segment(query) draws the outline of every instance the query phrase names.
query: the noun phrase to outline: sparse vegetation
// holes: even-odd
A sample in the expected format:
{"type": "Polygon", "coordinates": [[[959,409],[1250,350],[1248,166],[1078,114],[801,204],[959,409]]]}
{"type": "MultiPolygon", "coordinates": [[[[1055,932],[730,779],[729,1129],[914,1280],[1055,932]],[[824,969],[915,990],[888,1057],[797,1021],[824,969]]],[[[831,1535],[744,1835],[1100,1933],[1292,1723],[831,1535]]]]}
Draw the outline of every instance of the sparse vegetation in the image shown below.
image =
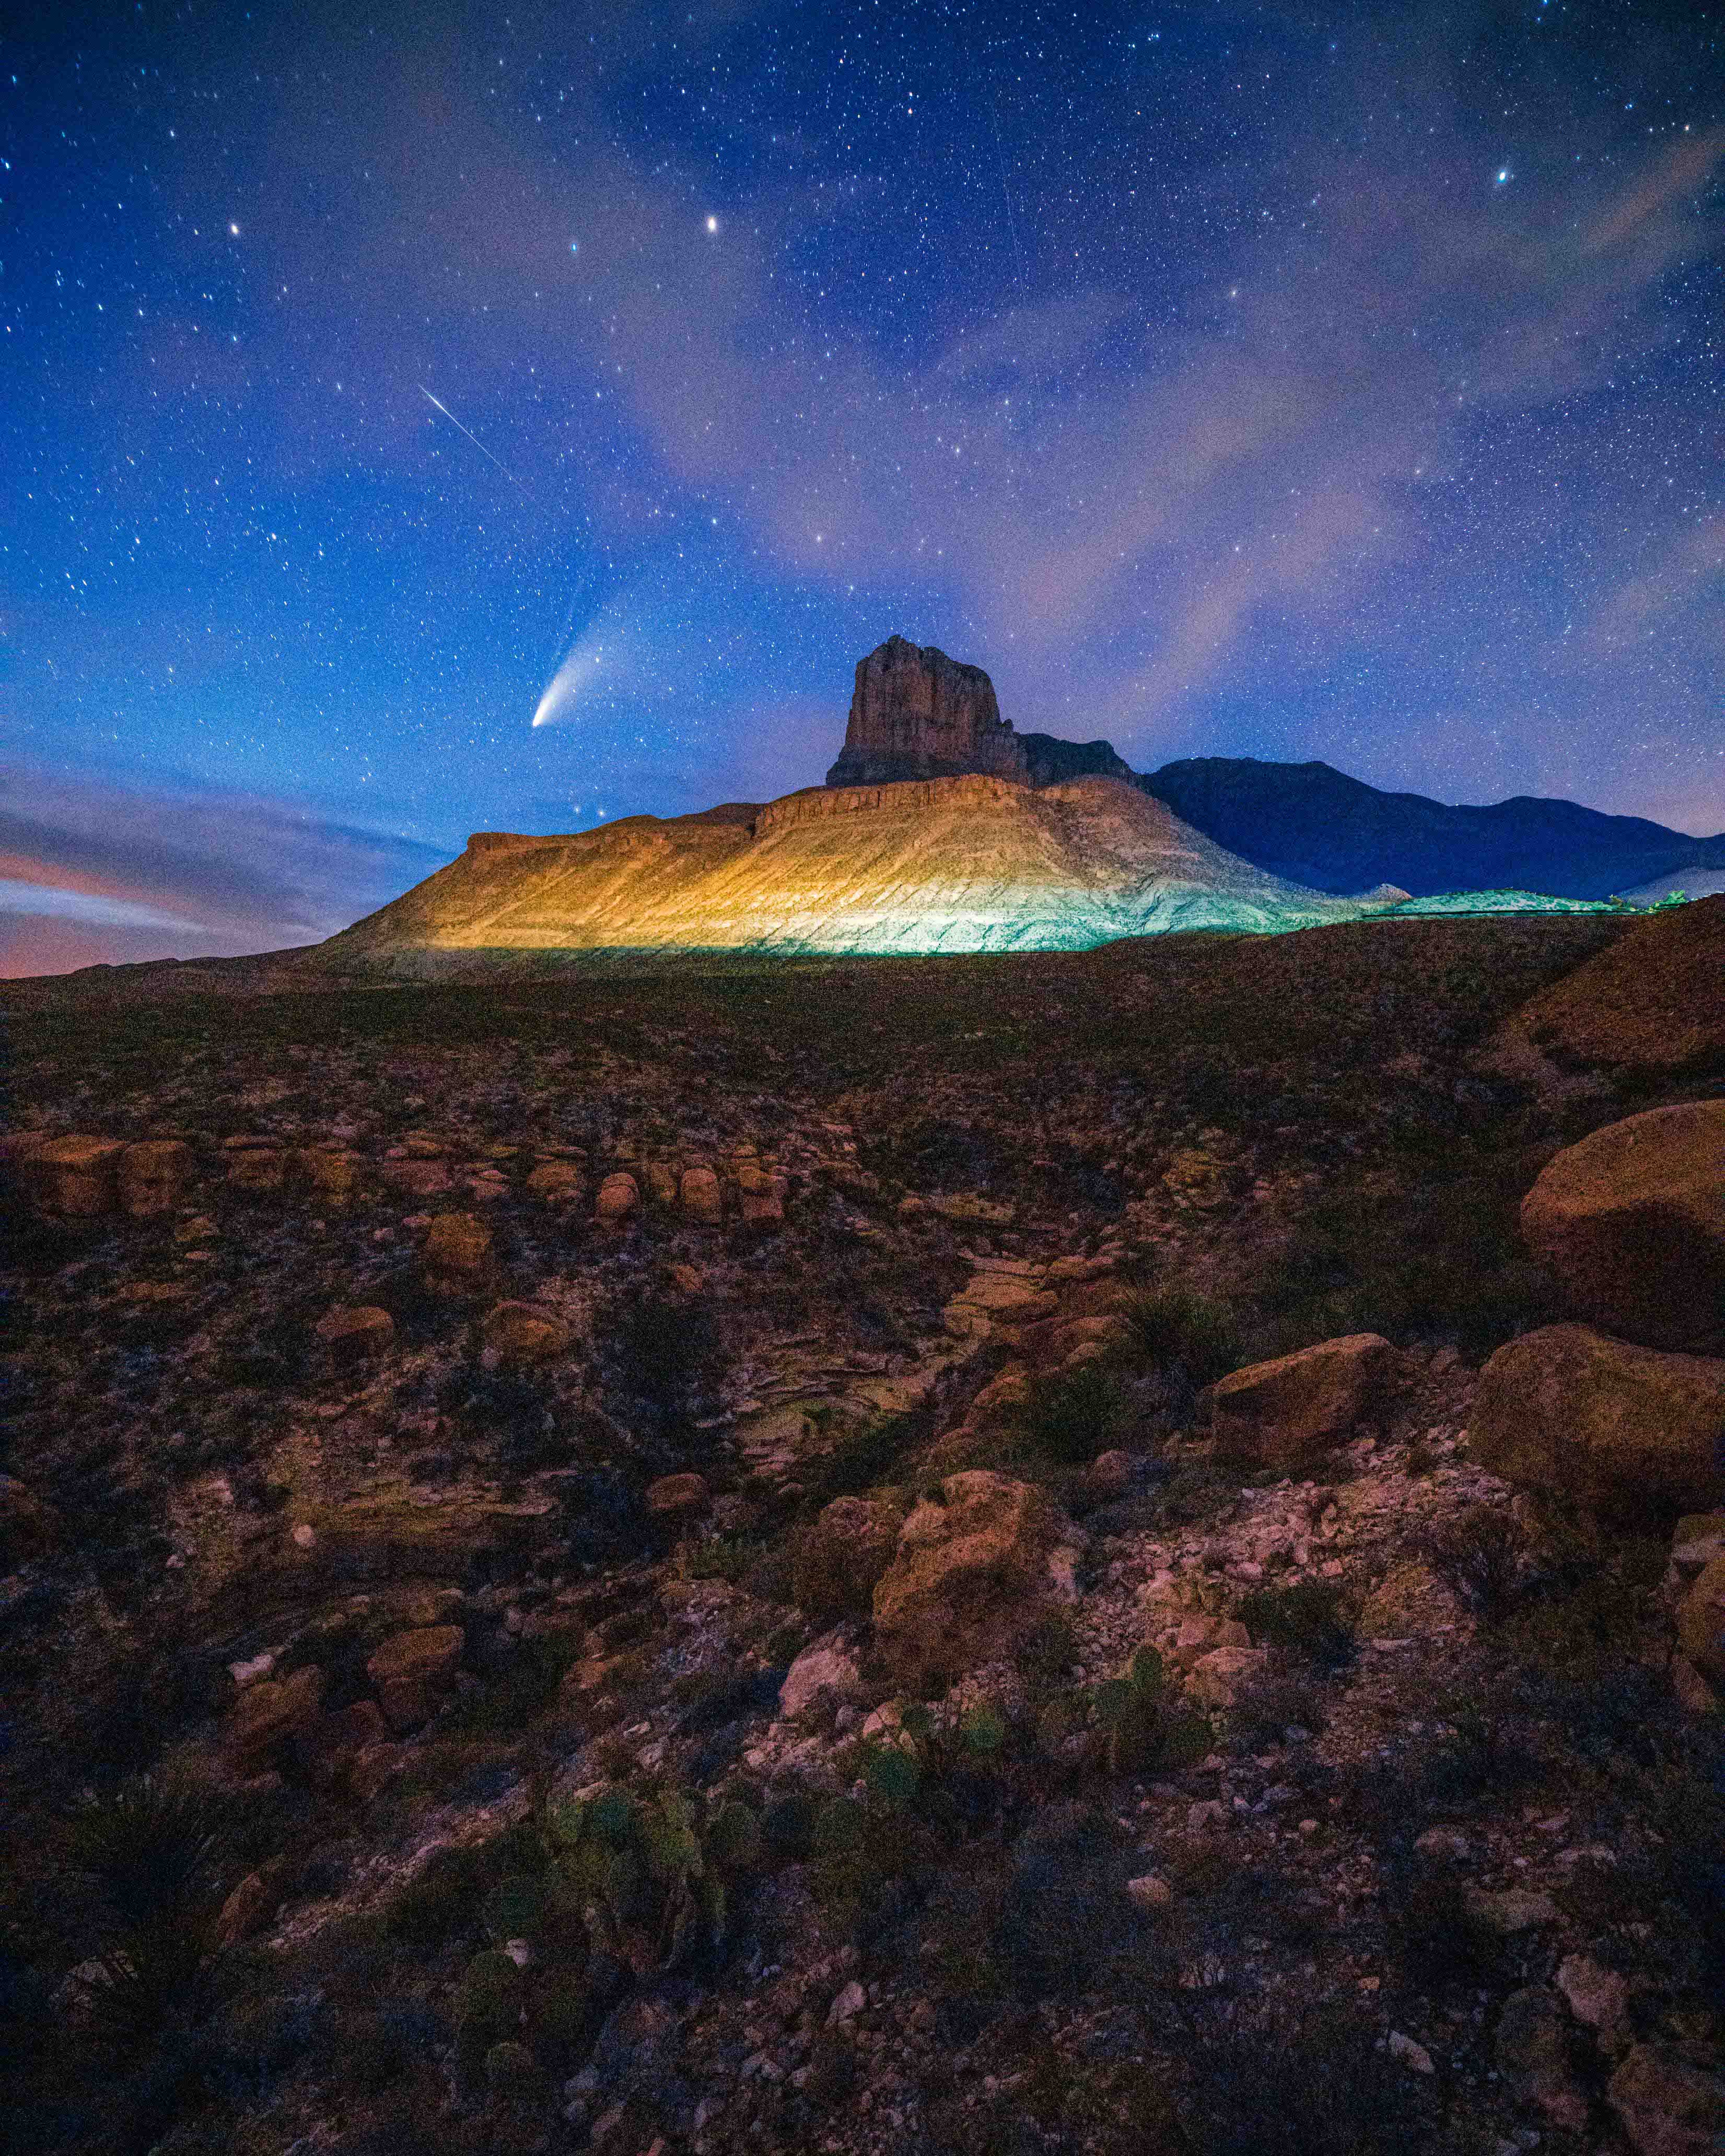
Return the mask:
{"type": "MultiPolygon", "coordinates": [[[[23,1828],[0,1857],[0,2097],[19,2137],[46,2155],[281,2156],[331,2128],[360,2156],[525,2156],[559,2136],[606,2150],[961,2150],[1477,2155],[1540,2120],[1489,2077],[1502,2001],[1582,1954],[1632,1985],[1634,2027],[1712,2059],[1725,1969],[1718,1732],[1673,1700],[1665,1545],[1481,1484],[1466,1440],[1473,1359],[1552,1309],[1516,1240],[1515,1205],[1553,1149],[1615,1112],[1609,1097],[1556,1107],[1467,1068],[1466,1046],[1612,925],[1384,923],[1272,942],[1219,936],[1039,959],[917,964],[605,970],[525,988],[420,990],[20,1016],[17,1090],[53,1127],[198,1132],[194,1187],[168,1215],[34,1219],[18,1245],[14,1425],[2,1465],[44,1510],[9,1512],[0,1789],[23,1828]],[[865,1496],[887,1563],[921,1496],[959,1463],[1033,1481],[1084,1531],[1032,1631],[968,1671],[908,1680],[882,1652],[868,1567],[831,1596],[802,1573],[833,1499],[865,1496]],[[1418,1352],[1369,1448],[1248,1476],[1216,1459],[1198,1396],[1240,1361],[1367,1326],[1418,1352]],[[341,1201],[229,1189],[223,1139],[302,1145],[340,1119],[364,1173],[341,1201]],[[490,1227],[493,1281],[452,1296],[424,1277],[416,1220],[471,1206],[490,1227]],[[1365,1593],[1409,1558],[1430,1568],[1457,1605],[1380,1649],[1355,1636],[1365,1593]],[[572,1344],[537,1363],[490,1351],[490,1299],[545,1299],[572,1344]],[[393,1343],[341,1367],[313,1329],[331,1306],[383,1308],[393,1343]],[[726,1178],[721,1223],[691,1225],[651,1171],[698,1159],[726,1178]],[[760,1159],[785,1173],[784,1219],[745,1228],[732,1163],[760,1159]],[[1557,1914],[1506,1934],[1476,1899],[1479,1881],[1533,1887],[1557,1914]],[[795,1719],[779,1703],[788,1666],[811,1646],[835,1656],[834,1688],[795,1719]],[[616,1229],[591,1217],[597,1179],[627,1164],[644,1209],[616,1229]],[[529,1193],[537,1164],[580,1176],[578,1200],[529,1193]],[[406,1163],[447,1187],[424,1199],[383,1182],[406,1163]],[[1068,1315],[1109,1321],[1075,1362],[1068,1315]],[[391,1686],[380,1648],[431,1674],[391,1686]],[[656,1477],[702,1477],[658,1510],[656,1477]]],[[[1581,2035],[1589,2097],[1611,2064],[1581,2035]]]]}

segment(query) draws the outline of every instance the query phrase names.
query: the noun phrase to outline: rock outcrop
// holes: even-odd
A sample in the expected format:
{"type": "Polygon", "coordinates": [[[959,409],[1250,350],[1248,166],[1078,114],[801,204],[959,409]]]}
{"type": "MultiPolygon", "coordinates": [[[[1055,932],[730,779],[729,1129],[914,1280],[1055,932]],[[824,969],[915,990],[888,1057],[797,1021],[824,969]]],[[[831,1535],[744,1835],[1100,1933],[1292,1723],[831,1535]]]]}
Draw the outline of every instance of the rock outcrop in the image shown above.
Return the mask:
{"type": "Polygon", "coordinates": [[[919,647],[895,634],[858,663],[844,748],[826,777],[830,788],[982,773],[1010,779],[1028,778],[1025,751],[1009,723],[1002,720],[992,681],[982,669],[952,660],[936,647],[919,647]]]}
{"type": "Polygon", "coordinates": [[[1391,1343],[1378,1334],[1364,1333],[1322,1342],[1291,1354],[1248,1366],[1219,1380],[1211,1392],[1213,1418],[1218,1447],[1226,1457],[1249,1461],[1260,1468],[1299,1466],[1341,1441],[1356,1423],[1380,1404],[1400,1373],[1403,1360],[1391,1343]]]}
{"type": "Polygon", "coordinates": [[[1520,1208],[1521,1230],[1530,1249],[1561,1281],[1576,1309],[1612,1334],[1651,1347],[1717,1352],[1725,1345],[1725,1101],[1702,1101],[1653,1109],[1605,1127],[1556,1155],[1539,1176],[1520,1208]]]}
{"type": "Polygon", "coordinates": [[[1064,1573],[1055,1559],[1063,1524],[1040,1490],[991,1471],[978,1470],[945,1476],[937,1498],[923,1496],[900,1530],[894,1561],[873,1590],[875,1640],[883,1661],[898,1681],[916,1687],[940,1675],[950,1677],[1011,1649],[1050,1609],[1073,1599],[1069,1566],[1064,1573]]]}
{"type": "Polygon", "coordinates": [[[1509,1342],[1492,1354],[1481,1374],[1470,1427],[1473,1454],[1477,1462],[1507,1481],[1569,1496],[1602,1520],[1631,1526],[1662,1523],[1717,1506],[1725,1496],[1725,1360],[1640,1348],[1576,1323],[1543,1327],[1509,1342]]]}

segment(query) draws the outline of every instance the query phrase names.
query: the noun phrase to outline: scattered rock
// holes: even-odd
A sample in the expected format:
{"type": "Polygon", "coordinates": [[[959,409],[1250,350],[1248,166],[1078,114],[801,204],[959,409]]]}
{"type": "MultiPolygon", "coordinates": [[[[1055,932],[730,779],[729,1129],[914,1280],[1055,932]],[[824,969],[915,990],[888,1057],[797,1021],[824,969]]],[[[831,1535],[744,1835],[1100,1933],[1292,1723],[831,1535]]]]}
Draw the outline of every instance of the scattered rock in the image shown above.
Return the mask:
{"type": "Polygon", "coordinates": [[[1132,1461],[1130,1455],[1117,1447],[1098,1455],[1091,1461],[1084,1476],[1087,1494],[1099,1504],[1115,1502],[1125,1496],[1131,1488],[1132,1478],[1132,1461]]]}
{"type": "Polygon", "coordinates": [[[1218,1646],[1199,1656],[1191,1665],[1187,1679],[1188,1695],[1199,1704],[1223,1709],[1235,1705],[1240,1688],[1261,1675],[1267,1663],[1268,1649],[1231,1643],[1218,1646]]]}
{"type": "Polygon", "coordinates": [[[1559,1912],[1550,1896],[1540,1891],[1517,1888],[1493,1891],[1471,1885],[1463,1888],[1463,1902],[1470,1917],[1503,1937],[1559,1922],[1559,1912]]]}
{"type": "Polygon", "coordinates": [[[1520,1224],[1528,1246],[1559,1278],[1582,1316],[1611,1334],[1655,1348],[1717,1348],[1725,1345],[1725,1099],[1657,1107],[1608,1126],[1560,1152],[1547,1165],[1522,1202],[1520,1224]]]}
{"type": "Polygon", "coordinates": [[[1585,1954],[1576,1953],[1566,1956],[1558,1966],[1555,1982],[1576,2020],[1609,2043],[1627,2024],[1628,1987],[1623,1976],[1607,1969],[1585,1954]]]}
{"type": "Polygon", "coordinates": [[[62,1217],[90,1217],[111,1211],[115,1202],[118,1160],[124,1148],[122,1141],[86,1136],[72,1135],[48,1140],[26,1155],[26,1177],[41,1210],[62,1217]]]}
{"type": "Polygon", "coordinates": [[[273,1905],[271,1893],[260,1874],[254,1871],[241,1879],[225,1898],[214,1923],[214,1944],[220,1949],[235,1948],[263,1928],[273,1905]]]}
{"type": "Polygon", "coordinates": [[[1160,1875],[1152,1872],[1130,1880],[1127,1884],[1127,1892],[1137,1907],[1147,1912],[1163,1909],[1170,1906],[1173,1899],[1173,1890],[1168,1881],[1160,1875]]]}
{"type": "Polygon", "coordinates": [[[286,1744],[305,1732],[319,1715],[324,1682],[324,1671],[315,1665],[306,1665],[286,1678],[255,1683],[243,1691],[224,1724],[223,1740],[231,1759],[239,1772],[254,1774],[270,1763],[286,1744]]]}
{"type": "Polygon", "coordinates": [[[256,1196],[280,1192],[285,1179],[287,1155],[282,1147],[269,1143],[248,1142],[228,1152],[228,1183],[230,1188],[256,1196]]]}
{"type": "Polygon", "coordinates": [[[311,1193],[322,1203],[339,1206],[346,1204],[352,1197],[358,1183],[360,1164],[357,1156],[350,1151],[336,1147],[316,1147],[302,1150],[298,1156],[299,1170],[311,1193]]]}
{"type": "Polygon", "coordinates": [[[449,1191],[451,1178],[448,1164],[440,1158],[403,1158],[384,1159],[378,1171],[386,1187],[402,1197],[419,1200],[441,1196],[449,1191]]]}
{"type": "Polygon", "coordinates": [[[1725,1466],[1718,1439],[1725,1421],[1725,1360],[1655,1350],[1616,1340],[1584,1325],[1546,1327],[1512,1341],[1493,1353],[1481,1373],[1469,1424],[1472,1454],[1479,1464],[1510,1481],[1549,1491],[1575,1500],[1603,1520],[1635,1525],[1707,1509],[1725,1493],[1725,1466]]]}
{"type": "Polygon", "coordinates": [[[536,1165],[527,1176],[526,1188],[531,1195],[549,1204],[566,1204],[578,1199],[583,1183],[581,1171],[574,1163],[565,1161],[547,1161],[536,1165]]]}
{"type": "Polygon", "coordinates": [[[722,1220],[722,1200],[721,1187],[716,1173],[710,1166],[693,1166],[684,1170],[680,1184],[680,1204],[684,1213],[696,1224],[717,1226],[722,1220]]]}
{"type": "Polygon", "coordinates": [[[783,1220],[784,1180],[746,1162],[738,1166],[737,1177],[741,1215],[746,1224],[762,1228],[777,1224],[783,1220]]]}
{"type": "Polygon", "coordinates": [[[1435,2074],[1435,2068],[1429,2051],[1401,2031],[1392,2030],[1387,2039],[1387,2049],[1389,2055],[1414,2071],[1428,2076],[1435,2074]]]}
{"type": "Polygon", "coordinates": [[[1389,1342],[1372,1332],[1329,1340],[1285,1356],[1248,1366],[1219,1380],[1211,1390],[1213,1424],[1219,1452],[1265,1468],[1299,1466],[1335,1446],[1361,1419],[1383,1402],[1403,1371],[1403,1358],[1389,1342]]]}

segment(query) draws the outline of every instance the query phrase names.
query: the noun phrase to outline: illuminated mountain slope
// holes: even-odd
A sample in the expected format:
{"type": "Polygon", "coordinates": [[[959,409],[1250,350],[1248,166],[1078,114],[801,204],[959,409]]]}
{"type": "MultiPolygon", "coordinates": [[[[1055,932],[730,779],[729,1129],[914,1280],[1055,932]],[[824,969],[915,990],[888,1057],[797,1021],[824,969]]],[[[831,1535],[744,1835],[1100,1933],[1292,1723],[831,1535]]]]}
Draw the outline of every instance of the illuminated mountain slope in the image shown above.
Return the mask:
{"type": "Polygon", "coordinates": [[[321,947],[321,957],[377,962],[413,952],[634,949],[901,953],[1069,948],[1176,928],[1283,929],[1381,911],[1381,904],[1317,895],[1255,869],[1182,823],[1162,804],[1121,781],[1092,777],[1039,789],[990,777],[965,776],[879,786],[810,789],[754,808],[738,803],[701,817],[663,820],[644,817],[565,838],[476,834],[459,860],[321,947]]]}

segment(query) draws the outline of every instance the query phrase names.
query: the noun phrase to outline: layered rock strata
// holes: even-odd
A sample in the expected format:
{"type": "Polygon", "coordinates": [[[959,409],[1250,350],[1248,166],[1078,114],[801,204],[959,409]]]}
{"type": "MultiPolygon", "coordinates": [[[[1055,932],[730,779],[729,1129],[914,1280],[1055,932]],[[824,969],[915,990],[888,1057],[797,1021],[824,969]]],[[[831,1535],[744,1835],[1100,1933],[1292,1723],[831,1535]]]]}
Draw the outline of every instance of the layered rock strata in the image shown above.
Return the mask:
{"type": "Polygon", "coordinates": [[[826,777],[829,787],[845,787],[980,773],[1022,780],[1028,777],[1025,751],[1009,723],[1002,720],[992,681],[982,669],[952,660],[936,647],[919,647],[895,634],[858,663],[844,748],[826,777]]]}

